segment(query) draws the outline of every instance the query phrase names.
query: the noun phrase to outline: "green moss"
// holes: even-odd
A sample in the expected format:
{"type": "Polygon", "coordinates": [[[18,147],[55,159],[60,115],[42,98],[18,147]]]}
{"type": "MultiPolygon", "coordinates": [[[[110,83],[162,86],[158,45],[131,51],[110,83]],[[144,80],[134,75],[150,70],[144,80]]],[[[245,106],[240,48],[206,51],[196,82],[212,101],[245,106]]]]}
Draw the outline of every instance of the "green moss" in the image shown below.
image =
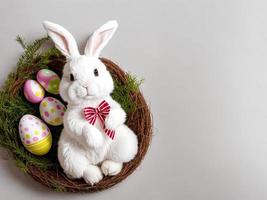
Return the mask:
{"type": "MultiPolygon", "coordinates": [[[[24,52],[19,59],[17,65],[17,70],[9,74],[7,79],[0,93],[0,145],[8,149],[13,153],[16,164],[22,171],[27,172],[29,165],[33,165],[42,170],[46,170],[52,168],[56,169],[59,167],[57,159],[57,142],[61,131],[63,127],[62,126],[54,127],[49,126],[53,137],[53,144],[52,148],[48,154],[44,156],[36,156],[30,153],[25,149],[20,140],[18,130],[19,119],[25,114],[31,114],[39,116],[38,105],[29,103],[24,97],[22,89],[25,80],[30,79],[35,79],[36,72],[42,69],[47,68],[59,73],[65,62],[58,62],[53,65],[53,60],[62,60],[62,56],[58,50],[53,47],[47,48],[43,48],[43,44],[47,42],[50,38],[46,37],[38,39],[28,44],[19,35],[16,39],[24,49],[24,52]]],[[[137,105],[130,98],[134,93],[139,91],[139,87],[142,82],[134,76],[127,74],[127,79],[126,84],[122,84],[115,80],[115,88],[112,97],[121,104],[123,108],[128,114],[135,111],[137,105]]],[[[64,189],[59,187],[52,181],[51,185],[54,185],[55,190],[61,191],[64,189]]],[[[60,98],[58,95],[56,98],[60,98]]]]}
{"type": "Polygon", "coordinates": [[[132,101],[130,97],[132,93],[137,92],[138,92],[139,88],[139,87],[143,81],[143,79],[139,80],[136,76],[130,74],[126,74],[126,80],[127,84],[122,84],[116,80],[114,80],[115,86],[112,96],[117,102],[119,102],[122,107],[125,111],[127,113],[134,112],[136,108],[137,105],[132,101]]]}

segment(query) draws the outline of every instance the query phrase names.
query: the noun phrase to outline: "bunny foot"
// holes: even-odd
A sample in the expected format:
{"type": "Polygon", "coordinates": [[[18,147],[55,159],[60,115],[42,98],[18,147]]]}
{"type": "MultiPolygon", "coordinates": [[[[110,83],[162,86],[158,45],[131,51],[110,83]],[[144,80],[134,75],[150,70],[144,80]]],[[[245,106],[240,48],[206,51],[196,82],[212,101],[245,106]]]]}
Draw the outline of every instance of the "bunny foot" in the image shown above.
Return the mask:
{"type": "Polygon", "coordinates": [[[108,176],[112,176],[116,175],[121,171],[122,167],[122,163],[115,162],[110,160],[107,160],[103,162],[101,166],[101,169],[104,174],[104,175],[108,176]]]}
{"type": "Polygon", "coordinates": [[[100,168],[94,165],[89,165],[85,171],[84,170],[83,177],[86,182],[87,183],[93,185],[97,183],[104,178],[103,177],[101,170],[100,169],[100,168]]]}

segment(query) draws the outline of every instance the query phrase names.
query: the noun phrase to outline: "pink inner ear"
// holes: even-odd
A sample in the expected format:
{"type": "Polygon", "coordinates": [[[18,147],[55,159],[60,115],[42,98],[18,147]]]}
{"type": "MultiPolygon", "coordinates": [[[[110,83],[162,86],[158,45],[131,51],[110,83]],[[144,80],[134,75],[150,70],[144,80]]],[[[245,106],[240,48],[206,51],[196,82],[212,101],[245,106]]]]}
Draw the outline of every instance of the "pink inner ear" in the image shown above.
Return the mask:
{"type": "Polygon", "coordinates": [[[68,43],[65,37],[61,35],[54,31],[50,30],[48,30],[57,36],[58,37],[59,37],[62,42],[60,42],[64,44],[63,45],[65,49],[64,49],[59,46],[58,46],[61,50],[62,51],[66,53],[67,54],[71,54],[68,52],[70,52],[69,48],[68,43]]]}
{"type": "Polygon", "coordinates": [[[110,34],[112,30],[112,28],[110,29],[108,29],[104,31],[97,33],[96,37],[94,38],[94,42],[92,52],[93,55],[95,55],[95,54],[98,50],[102,50],[98,48],[103,44],[110,34]]]}

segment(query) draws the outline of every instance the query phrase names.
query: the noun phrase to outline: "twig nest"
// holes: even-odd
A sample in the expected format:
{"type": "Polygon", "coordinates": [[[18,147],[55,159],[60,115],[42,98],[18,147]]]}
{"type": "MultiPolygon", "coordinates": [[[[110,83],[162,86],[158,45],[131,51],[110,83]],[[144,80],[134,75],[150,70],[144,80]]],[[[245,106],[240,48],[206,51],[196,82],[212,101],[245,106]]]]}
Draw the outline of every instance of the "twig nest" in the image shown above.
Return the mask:
{"type": "MultiPolygon", "coordinates": [[[[24,58],[19,61],[17,72],[10,74],[5,86],[0,93],[0,144],[11,151],[18,167],[31,176],[37,181],[48,187],[58,191],[79,192],[93,192],[107,189],[120,182],[130,175],[139,166],[147,151],[152,137],[152,122],[150,110],[145,100],[136,83],[136,79],[125,73],[120,67],[110,60],[103,58],[100,60],[105,64],[112,75],[115,85],[115,89],[112,97],[119,102],[127,113],[127,120],[126,124],[137,134],[138,140],[138,152],[135,158],[128,163],[124,164],[122,171],[117,176],[106,177],[94,186],[85,183],[83,179],[77,180],[70,180],[64,173],[57,160],[57,144],[62,128],[62,119],[55,119],[64,115],[65,105],[58,103],[62,101],[58,95],[53,97],[53,93],[50,98],[54,100],[54,105],[48,105],[48,99],[43,100],[40,105],[46,104],[44,108],[40,108],[42,119],[49,123],[48,127],[44,126],[39,121],[40,131],[47,130],[46,138],[47,148],[41,152],[36,152],[34,147],[29,146],[31,142],[43,142],[42,137],[39,141],[34,136],[34,132],[28,136],[27,134],[31,127],[24,127],[23,123],[20,130],[17,129],[21,117],[25,114],[31,114],[40,117],[39,112],[39,106],[28,102],[23,93],[23,87],[26,80],[35,78],[37,72],[43,68],[45,63],[49,70],[55,71],[60,76],[66,60],[54,49],[50,49],[39,57],[32,56],[28,60],[24,58]],[[56,116],[48,119],[45,108],[47,106],[51,106],[55,109],[59,109],[56,116]],[[36,156],[33,154],[41,155],[51,147],[51,150],[44,156],[36,156]],[[24,151],[24,145],[30,152],[24,151]],[[48,145],[53,141],[52,146],[48,145]]],[[[32,44],[39,47],[48,38],[43,38],[32,44]]],[[[36,124],[35,129],[38,129],[36,124]]]]}

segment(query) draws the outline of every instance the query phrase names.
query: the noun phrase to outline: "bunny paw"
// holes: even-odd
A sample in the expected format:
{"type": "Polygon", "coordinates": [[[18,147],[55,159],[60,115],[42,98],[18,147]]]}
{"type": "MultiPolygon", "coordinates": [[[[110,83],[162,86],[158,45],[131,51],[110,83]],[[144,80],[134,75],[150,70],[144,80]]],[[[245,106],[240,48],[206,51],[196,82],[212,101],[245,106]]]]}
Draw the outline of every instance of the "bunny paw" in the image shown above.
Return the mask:
{"type": "Polygon", "coordinates": [[[103,143],[103,136],[96,128],[90,127],[89,128],[88,126],[83,129],[83,134],[85,138],[86,143],[90,146],[93,147],[97,148],[101,146],[103,143]]]}
{"type": "Polygon", "coordinates": [[[101,171],[100,168],[94,165],[89,165],[89,167],[84,171],[83,175],[84,181],[85,179],[86,183],[93,185],[97,183],[103,179],[103,176],[101,171]]]}
{"type": "Polygon", "coordinates": [[[125,112],[121,109],[113,109],[115,110],[111,110],[109,114],[106,118],[105,120],[105,124],[106,128],[114,130],[119,126],[123,124],[125,122],[126,116],[125,112]]]}
{"type": "Polygon", "coordinates": [[[110,160],[107,160],[103,162],[101,166],[101,169],[104,174],[104,175],[108,176],[112,176],[116,175],[121,171],[122,167],[122,163],[118,163],[110,160]]]}

